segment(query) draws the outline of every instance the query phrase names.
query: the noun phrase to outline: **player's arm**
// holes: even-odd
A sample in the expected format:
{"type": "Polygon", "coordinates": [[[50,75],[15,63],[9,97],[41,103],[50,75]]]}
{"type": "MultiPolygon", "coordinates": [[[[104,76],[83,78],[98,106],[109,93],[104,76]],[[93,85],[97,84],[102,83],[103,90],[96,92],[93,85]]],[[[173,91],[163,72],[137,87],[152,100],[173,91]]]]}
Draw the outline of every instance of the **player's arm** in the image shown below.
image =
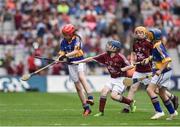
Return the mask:
{"type": "Polygon", "coordinates": [[[121,71],[127,71],[135,67],[134,65],[131,65],[121,68],[121,71]]]}
{"type": "Polygon", "coordinates": [[[58,53],[58,55],[56,59],[57,62],[62,59],[62,61],[65,56],[65,52],[62,50],[61,49],[58,53]]]}
{"type": "Polygon", "coordinates": [[[73,51],[66,54],[64,55],[67,57],[75,56],[78,52],[79,54],[79,50],[77,49],[73,50],[73,51]]]}
{"type": "Polygon", "coordinates": [[[160,75],[165,68],[167,68],[168,64],[173,60],[167,55],[167,51],[166,53],[165,49],[163,53],[163,48],[159,47],[157,47],[158,52],[160,53],[163,58],[162,61],[162,65],[160,69],[159,67],[159,69],[156,73],[156,75],[160,75]],[[166,56],[166,57],[165,58],[165,56],[166,56]]]}
{"type": "Polygon", "coordinates": [[[85,63],[95,60],[93,58],[93,57],[89,57],[82,60],[78,61],[71,62],[74,64],[85,63]]]}
{"type": "Polygon", "coordinates": [[[121,57],[123,58],[125,67],[121,68],[121,71],[126,71],[131,69],[135,67],[132,63],[131,65],[128,60],[123,56],[121,57]]]}
{"type": "Polygon", "coordinates": [[[133,64],[136,62],[136,53],[135,52],[131,52],[130,59],[130,63],[133,64]]]}
{"type": "Polygon", "coordinates": [[[58,60],[62,60],[60,59],[64,60],[62,59],[67,58],[73,56],[74,56],[80,52],[80,46],[78,45],[80,45],[78,42],[77,44],[72,52],[67,53],[65,54],[64,50],[63,52],[64,48],[63,50],[63,45],[61,45],[61,49],[59,53],[58,60]]]}
{"type": "Polygon", "coordinates": [[[105,58],[105,53],[102,53],[102,54],[95,56],[91,57],[78,61],[71,62],[75,64],[76,64],[88,62],[93,61],[101,63],[104,63],[105,61],[104,56],[105,58]]]}
{"type": "Polygon", "coordinates": [[[147,64],[151,61],[152,61],[153,56],[148,56],[150,57],[146,58],[140,62],[142,65],[146,65],[147,64]]]}
{"type": "Polygon", "coordinates": [[[76,55],[80,52],[81,48],[81,44],[80,40],[77,40],[75,44],[74,50],[73,51],[66,54],[64,55],[67,57],[72,57],[76,55]]]}
{"type": "Polygon", "coordinates": [[[68,57],[70,57],[75,55],[80,51],[77,50],[75,50],[69,53],[65,54],[65,52],[61,51],[60,52],[58,58],[56,60],[57,62],[62,60],[63,61],[67,61],[68,63],[68,57]]]}
{"type": "Polygon", "coordinates": [[[65,56],[65,51],[64,46],[61,40],[60,49],[57,55],[56,61],[58,62],[61,58],[65,56]]]}

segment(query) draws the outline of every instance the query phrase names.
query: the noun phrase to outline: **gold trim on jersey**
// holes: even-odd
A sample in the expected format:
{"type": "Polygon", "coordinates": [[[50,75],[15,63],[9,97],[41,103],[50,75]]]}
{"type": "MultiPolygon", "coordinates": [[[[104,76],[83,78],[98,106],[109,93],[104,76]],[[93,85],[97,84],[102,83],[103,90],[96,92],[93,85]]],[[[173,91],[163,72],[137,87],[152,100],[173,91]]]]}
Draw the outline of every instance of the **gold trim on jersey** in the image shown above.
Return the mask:
{"type": "Polygon", "coordinates": [[[170,62],[173,60],[169,57],[165,58],[161,61],[163,62],[161,63],[170,62]]]}
{"type": "MultiPolygon", "coordinates": [[[[159,62],[155,62],[154,65],[155,63],[155,68],[157,69],[161,69],[164,63],[169,62],[173,61],[172,60],[169,56],[168,58],[166,58],[159,62]]],[[[170,62],[167,66],[168,69],[170,66],[170,62]]]]}

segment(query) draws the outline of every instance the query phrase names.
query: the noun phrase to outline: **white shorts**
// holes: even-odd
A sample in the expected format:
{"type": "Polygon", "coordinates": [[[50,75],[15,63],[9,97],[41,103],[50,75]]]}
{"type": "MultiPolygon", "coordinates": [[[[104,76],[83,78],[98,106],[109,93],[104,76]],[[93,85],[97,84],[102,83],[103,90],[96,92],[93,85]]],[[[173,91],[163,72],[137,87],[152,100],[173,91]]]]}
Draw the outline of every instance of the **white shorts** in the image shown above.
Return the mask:
{"type": "Polygon", "coordinates": [[[111,78],[110,80],[106,85],[111,91],[115,91],[121,94],[125,91],[126,88],[124,84],[123,86],[123,81],[125,77],[119,77],[117,78],[111,78]]]}
{"type": "MultiPolygon", "coordinates": [[[[133,74],[132,78],[141,78],[146,76],[152,74],[152,72],[143,73],[135,71],[133,74]]],[[[151,79],[152,78],[147,78],[141,81],[141,83],[145,84],[143,85],[148,85],[150,83],[151,79]]],[[[136,83],[135,82],[135,84],[136,84],[136,83]]]]}
{"type": "Polygon", "coordinates": [[[85,63],[82,63],[78,64],[68,65],[69,74],[70,78],[73,82],[78,82],[79,80],[79,72],[84,72],[85,70],[85,63]]]}
{"type": "Polygon", "coordinates": [[[163,73],[160,75],[159,76],[155,75],[152,77],[151,82],[153,84],[155,84],[159,86],[160,87],[164,86],[162,87],[168,87],[170,84],[170,79],[172,75],[172,70],[169,71],[164,73],[163,73]]]}

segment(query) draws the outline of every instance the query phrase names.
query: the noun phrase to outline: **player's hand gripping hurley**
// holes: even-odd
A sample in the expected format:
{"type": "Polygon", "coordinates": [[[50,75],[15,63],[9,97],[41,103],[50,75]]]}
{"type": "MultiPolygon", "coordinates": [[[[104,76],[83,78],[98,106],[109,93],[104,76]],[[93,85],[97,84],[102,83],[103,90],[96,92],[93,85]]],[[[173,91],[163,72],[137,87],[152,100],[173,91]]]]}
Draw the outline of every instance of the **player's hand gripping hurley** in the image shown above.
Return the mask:
{"type": "MultiPolygon", "coordinates": [[[[140,78],[126,78],[123,80],[123,84],[128,87],[128,86],[132,86],[131,85],[141,81],[147,78],[150,78],[154,75],[151,74],[140,78]]],[[[135,63],[133,65],[135,66],[139,64],[147,64],[149,62],[149,58],[147,58],[143,60],[135,63]]]]}

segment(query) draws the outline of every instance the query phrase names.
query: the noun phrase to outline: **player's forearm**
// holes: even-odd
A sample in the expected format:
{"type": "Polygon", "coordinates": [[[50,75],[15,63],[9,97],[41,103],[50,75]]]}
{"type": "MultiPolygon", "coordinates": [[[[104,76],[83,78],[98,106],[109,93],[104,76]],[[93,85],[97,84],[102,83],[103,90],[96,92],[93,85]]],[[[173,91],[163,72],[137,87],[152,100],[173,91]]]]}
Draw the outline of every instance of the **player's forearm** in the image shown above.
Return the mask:
{"type": "Polygon", "coordinates": [[[85,59],[78,61],[73,62],[77,64],[82,63],[86,63],[94,60],[93,57],[88,57],[90,58],[85,58],[85,59]]]}
{"type": "Polygon", "coordinates": [[[65,54],[66,57],[70,57],[75,55],[80,51],[77,50],[75,50],[69,53],[65,54]]]}
{"type": "Polygon", "coordinates": [[[121,68],[121,71],[127,71],[135,67],[133,66],[135,65],[131,65],[121,68]]]}
{"type": "Polygon", "coordinates": [[[152,61],[153,56],[150,56],[148,57],[149,61],[152,61]]]}
{"type": "Polygon", "coordinates": [[[136,62],[136,61],[135,57],[136,59],[136,54],[133,52],[132,51],[130,58],[131,65],[132,64],[136,62]]]}
{"type": "Polygon", "coordinates": [[[148,63],[153,60],[151,59],[154,57],[150,56],[149,57],[144,59],[145,60],[143,60],[139,62],[143,65],[149,64],[148,63]]]}

